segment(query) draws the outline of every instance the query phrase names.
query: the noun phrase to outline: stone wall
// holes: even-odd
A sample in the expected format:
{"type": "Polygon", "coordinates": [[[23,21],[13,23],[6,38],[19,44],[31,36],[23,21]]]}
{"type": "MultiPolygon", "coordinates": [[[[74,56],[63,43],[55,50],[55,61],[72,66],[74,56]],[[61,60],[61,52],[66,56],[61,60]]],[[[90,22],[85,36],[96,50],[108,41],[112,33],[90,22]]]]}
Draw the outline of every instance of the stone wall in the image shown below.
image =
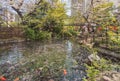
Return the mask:
{"type": "Polygon", "coordinates": [[[20,37],[20,38],[24,37],[24,32],[23,28],[17,27],[0,27],[0,39],[9,39],[15,37],[20,37]]]}

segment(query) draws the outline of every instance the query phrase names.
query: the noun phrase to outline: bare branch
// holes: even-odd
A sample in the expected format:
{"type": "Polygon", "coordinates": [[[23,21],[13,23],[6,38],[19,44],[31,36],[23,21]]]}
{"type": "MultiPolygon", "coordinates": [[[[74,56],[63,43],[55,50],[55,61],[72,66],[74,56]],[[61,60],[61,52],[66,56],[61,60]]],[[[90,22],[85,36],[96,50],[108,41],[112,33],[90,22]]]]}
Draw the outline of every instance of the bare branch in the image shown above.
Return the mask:
{"type": "Polygon", "coordinates": [[[22,20],[23,17],[22,12],[18,9],[13,6],[12,5],[12,9],[14,9],[22,20]]]}
{"type": "Polygon", "coordinates": [[[35,7],[32,11],[27,14],[28,15],[29,15],[36,11],[36,9],[38,6],[43,0],[40,0],[36,3],[35,4],[36,6],[35,7]]]}

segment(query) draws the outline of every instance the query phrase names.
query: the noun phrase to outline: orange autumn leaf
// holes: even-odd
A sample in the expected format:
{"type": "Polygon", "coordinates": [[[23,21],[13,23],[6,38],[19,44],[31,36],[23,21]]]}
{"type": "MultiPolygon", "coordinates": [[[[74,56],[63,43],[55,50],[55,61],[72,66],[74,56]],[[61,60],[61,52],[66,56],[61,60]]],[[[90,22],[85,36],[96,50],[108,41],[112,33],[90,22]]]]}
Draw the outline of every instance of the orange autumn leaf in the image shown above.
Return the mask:
{"type": "Polygon", "coordinates": [[[19,81],[19,78],[18,77],[13,80],[15,81],[19,81]]]}

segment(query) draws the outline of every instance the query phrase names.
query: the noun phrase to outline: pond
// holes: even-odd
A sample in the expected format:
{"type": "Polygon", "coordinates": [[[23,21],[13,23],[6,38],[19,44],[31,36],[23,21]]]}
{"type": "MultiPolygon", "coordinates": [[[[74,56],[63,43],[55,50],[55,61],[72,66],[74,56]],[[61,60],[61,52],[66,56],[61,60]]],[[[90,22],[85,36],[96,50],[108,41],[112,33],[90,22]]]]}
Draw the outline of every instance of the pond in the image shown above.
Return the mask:
{"type": "Polygon", "coordinates": [[[80,48],[80,45],[72,41],[68,40],[61,40],[63,41],[58,41],[40,42],[28,42],[18,43],[3,45],[0,46],[0,76],[4,76],[7,80],[8,81],[12,81],[16,79],[16,78],[20,80],[21,81],[82,81],[82,78],[86,76],[85,72],[77,69],[72,69],[72,68],[77,66],[78,64],[74,58],[73,59],[74,54],[78,53],[80,51],[79,46],[80,48]]]}

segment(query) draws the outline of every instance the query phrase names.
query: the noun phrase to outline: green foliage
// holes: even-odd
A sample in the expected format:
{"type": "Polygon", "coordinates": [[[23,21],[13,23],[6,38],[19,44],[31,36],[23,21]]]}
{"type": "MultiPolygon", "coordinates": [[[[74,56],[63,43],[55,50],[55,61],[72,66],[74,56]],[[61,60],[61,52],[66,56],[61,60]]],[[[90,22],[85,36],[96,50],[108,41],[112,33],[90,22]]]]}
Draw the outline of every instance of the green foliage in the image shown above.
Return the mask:
{"type": "Polygon", "coordinates": [[[73,35],[68,31],[62,31],[62,36],[65,37],[71,37],[73,35]]]}
{"type": "MultiPolygon", "coordinates": [[[[86,72],[87,72],[88,79],[83,78],[85,79],[82,80],[87,81],[96,81],[96,77],[100,74],[99,73],[106,71],[108,71],[112,70],[112,66],[110,61],[104,60],[106,59],[101,58],[100,60],[94,60],[94,58],[90,65],[85,64],[86,68],[87,68],[86,72]]],[[[90,52],[96,55],[97,53],[97,49],[93,49],[89,51],[92,51],[90,52]]]]}
{"type": "Polygon", "coordinates": [[[87,71],[87,74],[88,78],[89,76],[88,80],[86,79],[83,80],[86,81],[97,81],[95,79],[98,75],[99,73],[104,71],[108,71],[112,70],[112,68],[109,62],[109,61],[106,60],[102,58],[102,59],[98,61],[94,61],[93,60],[92,65],[86,65],[87,69],[86,73],[87,71]]]}
{"type": "Polygon", "coordinates": [[[50,39],[51,37],[51,33],[50,33],[46,31],[37,31],[37,32],[34,30],[30,28],[26,28],[26,29],[25,33],[27,38],[33,40],[38,40],[42,39],[40,40],[50,39]]]}
{"type": "Polygon", "coordinates": [[[75,31],[73,26],[65,26],[62,31],[61,33],[63,37],[68,37],[77,36],[77,32],[75,31]]]}
{"type": "Polygon", "coordinates": [[[93,16],[94,14],[93,18],[95,22],[103,26],[107,26],[111,24],[116,24],[113,22],[117,19],[113,16],[112,11],[112,9],[113,3],[109,2],[110,3],[106,3],[96,6],[93,10],[94,13],[93,16]]]}
{"type": "MultiPolygon", "coordinates": [[[[88,67],[87,74],[88,78],[89,76],[89,80],[87,81],[97,81],[95,80],[96,76],[101,72],[98,70],[93,66],[87,66],[86,64],[87,69],[88,67]]],[[[85,80],[85,79],[84,78],[84,80],[85,80]]]]}
{"type": "Polygon", "coordinates": [[[69,31],[72,35],[73,36],[77,36],[77,32],[74,30],[69,30],[69,31]]]}
{"type": "Polygon", "coordinates": [[[35,40],[35,31],[30,28],[26,28],[25,31],[26,37],[32,40],[35,40]]]}
{"type": "MultiPolygon", "coordinates": [[[[118,49],[120,47],[120,37],[119,36],[120,34],[118,33],[119,32],[119,29],[115,33],[114,31],[109,31],[107,33],[108,34],[108,38],[109,38],[108,45],[110,49],[114,49],[115,50],[116,47],[118,49]]],[[[118,27],[119,28],[119,27],[118,27]]],[[[115,52],[116,52],[116,51],[115,52]]]]}
{"type": "Polygon", "coordinates": [[[65,18],[66,18],[66,13],[64,8],[64,4],[59,3],[61,2],[56,1],[54,7],[53,7],[50,9],[49,9],[47,14],[45,18],[44,19],[43,23],[42,24],[43,30],[47,31],[52,32],[53,35],[51,36],[58,35],[62,35],[60,33],[62,32],[65,18]]]}
{"type": "Polygon", "coordinates": [[[109,62],[109,61],[106,60],[102,58],[101,60],[97,62],[98,61],[94,62],[93,63],[94,68],[95,67],[100,71],[102,71],[111,70],[111,66],[109,62]]]}
{"type": "Polygon", "coordinates": [[[34,35],[30,33],[30,35],[27,34],[27,36],[28,38],[36,40],[37,38],[37,40],[42,39],[46,39],[43,37],[65,37],[62,35],[67,34],[68,34],[68,36],[76,35],[75,34],[75,32],[71,30],[67,31],[67,33],[62,31],[64,31],[64,22],[67,17],[66,12],[64,6],[65,5],[61,3],[57,0],[55,0],[54,3],[54,5],[49,4],[48,2],[44,1],[41,3],[39,5],[36,9],[35,12],[31,13],[31,14],[24,17],[24,21],[25,25],[32,30],[33,30],[32,33],[36,34],[34,35]],[[29,36],[32,35],[32,37],[29,36]],[[43,35],[44,34],[46,35],[43,35]]]}
{"type": "Polygon", "coordinates": [[[42,1],[36,8],[34,12],[29,14],[29,15],[24,16],[24,21],[23,25],[27,26],[26,30],[25,34],[26,32],[26,37],[32,40],[40,40],[49,39],[51,37],[51,33],[43,30],[42,27],[43,29],[43,25],[41,24],[44,24],[43,21],[48,11],[48,9],[50,9],[51,8],[49,3],[45,1],[42,0],[42,1]]]}
{"type": "Polygon", "coordinates": [[[94,8],[94,12],[103,11],[108,8],[110,8],[114,5],[113,4],[112,2],[107,3],[109,2],[103,4],[99,5],[98,5],[94,8]]]}
{"type": "Polygon", "coordinates": [[[51,17],[46,17],[42,23],[42,30],[46,31],[51,32],[54,34],[60,34],[63,28],[63,23],[62,22],[57,20],[57,18],[51,17]]]}
{"type": "Polygon", "coordinates": [[[51,33],[46,31],[38,31],[40,32],[36,33],[36,40],[41,40],[50,39],[51,37],[51,33]]]}

